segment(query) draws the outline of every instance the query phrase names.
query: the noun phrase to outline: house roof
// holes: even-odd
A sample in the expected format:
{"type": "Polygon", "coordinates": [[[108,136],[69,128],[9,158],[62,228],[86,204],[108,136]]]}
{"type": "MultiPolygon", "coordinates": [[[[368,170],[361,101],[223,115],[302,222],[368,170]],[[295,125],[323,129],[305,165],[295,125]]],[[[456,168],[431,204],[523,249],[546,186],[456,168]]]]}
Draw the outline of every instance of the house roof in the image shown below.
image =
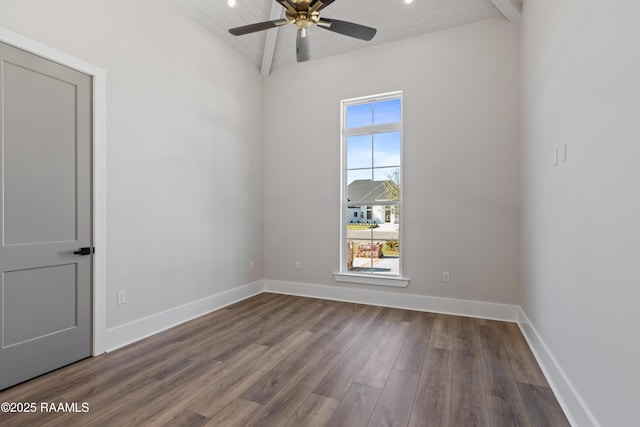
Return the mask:
{"type": "Polygon", "coordinates": [[[389,180],[377,181],[363,179],[361,180],[355,180],[348,185],[348,202],[357,202],[378,201],[391,200],[392,198],[388,191],[387,187],[384,183],[393,183],[389,180]]]}

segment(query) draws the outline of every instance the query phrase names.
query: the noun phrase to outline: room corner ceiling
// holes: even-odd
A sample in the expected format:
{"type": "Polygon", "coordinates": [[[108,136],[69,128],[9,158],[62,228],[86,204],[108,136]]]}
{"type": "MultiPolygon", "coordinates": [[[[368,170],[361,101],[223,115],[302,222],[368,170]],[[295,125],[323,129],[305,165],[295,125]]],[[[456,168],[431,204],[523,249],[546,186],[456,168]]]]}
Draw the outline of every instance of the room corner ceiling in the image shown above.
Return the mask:
{"type": "MultiPolygon", "coordinates": [[[[317,28],[310,28],[312,60],[368,47],[375,45],[502,16],[513,22],[519,22],[523,0],[415,0],[410,4],[405,4],[404,0],[337,0],[323,11],[322,16],[356,23],[376,28],[378,32],[372,41],[366,42],[317,28]]],[[[191,15],[217,37],[224,41],[253,63],[266,78],[272,70],[296,63],[295,47],[296,27],[291,25],[237,37],[230,34],[228,29],[253,23],[277,19],[284,17],[284,9],[275,0],[236,0],[236,7],[229,7],[226,0],[185,0],[191,15]]]]}

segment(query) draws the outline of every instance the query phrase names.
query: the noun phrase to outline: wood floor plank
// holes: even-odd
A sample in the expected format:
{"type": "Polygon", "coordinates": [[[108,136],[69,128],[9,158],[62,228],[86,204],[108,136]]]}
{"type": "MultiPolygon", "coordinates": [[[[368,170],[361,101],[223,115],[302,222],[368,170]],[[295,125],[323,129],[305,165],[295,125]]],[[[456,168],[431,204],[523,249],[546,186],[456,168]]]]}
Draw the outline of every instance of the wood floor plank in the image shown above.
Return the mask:
{"type": "Polygon", "coordinates": [[[216,415],[206,426],[209,427],[227,427],[246,426],[262,408],[263,406],[254,402],[241,399],[236,399],[216,415]]]}
{"type": "Polygon", "coordinates": [[[537,427],[537,425],[530,424],[524,405],[519,399],[512,399],[504,397],[492,395],[488,395],[487,398],[489,417],[490,415],[491,426],[496,427],[537,427]]]}
{"type": "Polygon", "coordinates": [[[0,426],[102,427],[107,426],[189,426],[244,427],[248,425],[331,426],[387,425],[432,426],[569,426],[560,407],[516,324],[275,294],[263,293],[101,356],[91,358],[0,392],[0,402],[86,402],[91,410],[86,413],[42,412],[15,414],[0,413],[0,426]]]}
{"type": "Polygon", "coordinates": [[[472,388],[481,393],[486,392],[486,384],[485,380],[486,376],[484,362],[482,358],[481,347],[478,332],[478,325],[474,319],[465,318],[461,318],[460,325],[461,325],[455,347],[453,349],[452,394],[463,395],[462,390],[472,388]]]}
{"type": "Polygon", "coordinates": [[[201,427],[207,425],[211,419],[200,415],[189,411],[186,411],[181,413],[166,423],[161,426],[164,427],[201,427]]]}
{"type": "Polygon", "coordinates": [[[334,412],[326,427],[355,427],[366,426],[374,409],[381,392],[380,388],[371,387],[363,384],[353,383],[351,387],[334,412]]]}
{"type": "Polygon", "coordinates": [[[207,356],[220,361],[225,361],[237,354],[249,345],[273,338],[275,334],[280,334],[282,330],[277,323],[263,320],[254,324],[249,324],[246,327],[236,331],[236,333],[229,337],[225,337],[221,342],[222,344],[208,350],[207,356]]]}
{"type": "Polygon", "coordinates": [[[548,387],[549,385],[544,376],[531,351],[518,327],[515,323],[505,323],[499,325],[501,330],[506,349],[514,375],[517,381],[542,386],[548,387]]]}
{"type": "Polygon", "coordinates": [[[325,312],[320,315],[322,326],[318,325],[314,325],[311,329],[315,331],[312,339],[305,344],[300,346],[295,352],[271,369],[245,392],[242,396],[244,399],[253,401],[258,403],[265,404],[278,393],[279,389],[290,381],[291,377],[304,368],[313,355],[322,349],[336,337],[347,325],[349,321],[347,317],[340,315],[339,311],[344,308],[343,303],[338,304],[332,304],[328,306],[326,312],[332,314],[328,317],[325,312]]]}
{"type": "Polygon", "coordinates": [[[277,365],[299,347],[303,345],[312,338],[313,334],[309,332],[295,331],[289,339],[270,349],[258,359],[235,370],[230,371],[228,375],[219,381],[211,388],[202,392],[199,399],[190,406],[191,410],[205,416],[213,417],[238,398],[260,379],[264,374],[277,365]]]}
{"type": "Polygon", "coordinates": [[[519,400],[520,398],[519,391],[507,352],[504,346],[500,331],[495,324],[485,324],[477,327],[479,338],[482,362],[483,362],[483,372],[485,376],[484,383],[484,389],[488,394],[500,397],[519,400]]]}
{"type": "Polygon", "coordinates": [[[189,402],[197,398],[200,389],[206,387],[209,383],[220,371],[223,365],[221,362],[210,359],[203,359],[186,369],[182,370],[166,380],[158,383],[148,389],[146,393],[133,397],[129,396],[121,401],[119,405],[109,406],[107,411],[99,413],[92,421],[91,425],[125,425],[129,423],[137,425],[161,425],[169,421],[187,408],[189,402]],[[153,400],[148,398],[154,396],[153,400]]]}
{"type": "MultiPolygon", "coordinates": [[[[230,360],[227,364],[211,359],[199,360],[191,366],[179,370],[157,382],[148,392],[154,399],[127,399],[127,413],[125,417],[135,419],[137,423],[152,423],[157,425],[168,422],[172,418],[189,408],[190,404],[199,398],[202,390],[206,390],[209,386],[224,377],[227,372],[235,367],[239,367],[257,358],[267,349],[257,345],[248,348],[234,359],[230,360]]],[[[119,413],[107,412],[96,416],[97,420],[118,419],[123,415],[119,413]]]]}
{"type": "Polygon", "coordinates": [[[394,363],[394,368],[405,371],[419,374],[425,357],[434,321],[434,316],[426,313],[416,313],[410,329],[401,349],[394,363]]]}
{"type": "Polygon", "coordinates": [[[0,392],[3,397],[4,401],[20,401],[20,400],[32,402],[41,401],[46,401],[51,397],[55,397],[66,390],[72,389],[77,384],[83,384],[87,382],[94,382],[101,372],[112,371],[118,363],[102,355],[101,356],[85,359],[74,364],[64,367],[31,381],[24,382],[6,390],[0,392]]]}
{"type": "Polygon", "coordinates": [[[427,350],[421,371],[420,387],[438,387],[442,386],[451,387],[453,371],[453,350],[440,348],[429,346],[427,350]]]}
{"type": "Polygon", "coordinates": [[[226,322],[219,322],[214,327],[209,329],[207,336],[201,343],[201,348],[206,348],[208,352],[207,356],[217,360],[224,361],[235,354],[241,349],[243,345],[248,345],[254,343],[253,339],[257,336],[263,336],[258,332],[263,331],[273,332],[271,330],[275,324],[266,320],[270,315],[281,312],[286,310],[288,300],[284,296],[280,296],[271,303],[263,307],[257,306],[245,312],[238,307],[233,311],[226,322]]]}
{"type": "Polygon", "coordinates": [[[414,427],[433,427],[448,426],[451,402],[451,386],[453,363],[453,350],[429,346],[426,353],[415,397],[413,402],[409,426],[414,427]]]}
{"type": "Polygon", "coordinates": [[[289,419],[286,424],[286,427],[299,427],[303,426],[308,427],[324,427],[333,414],[340,401],[315,394],[311,394],[289,419]]]}
{"type": "Polygon", "coordinates": [[[286,358],[282,360],[279,364],[268,371],[247,390],[242,396],[243,399],[250,400],[263,405],[267,403],[284,387],[291,381],[293,376],[304,370],[313,356],[318,353],[320,348],[315,345],[316,341],[314,339],[310,344],[297,350],[286,358]]]}
{"type": "Polygon", "coordinates": [[[452,349],[457,346],[458,337],[461,326],[461,318],[456,316],[440,314],[435,316],[430,339],[430,345],[431,345],[437,348],[452,349]]]}
{"type": "Polygon", "coordinates": [[[525,410],[529,421],[532,426],[549,427],[569,427],[570,425],[552,391],[549,387],[526,383],[518,383],[525,410]]]}
{"type": "Polygon", "coordinates": [[[397,308],[389,307],[382,307],[381,309],[380,318],[390,322],[403,322],[412,323],[416,312],[397,308]]]}
{"type": "Polygon", "coordinates": [[[313,393],[339,400],[345,395],[380,341],[385,334],[389,326],[389,322],[380,317],[376,316],[374,320],[366,326],[356,341],[316,388],[313,393]]]}
{"type": "Polygon", "coordinates": [[[352,320],[348,323],[342,331],[324,347],[326,350],[340,352],[346,352],[357,339],[365,328],[371,322],[380,314],[381,307],[367,306],[361,308],[358,312],[354,313],[352,320]]]}
{"type": "Polygon", "coordinates": [[[454,425],[463,425],[490,426],[486,395],[486,374],[481,352],[481,347],[478,332],[479,323],[476,319],[460,318],[460,327],[453,351],[451,392],[450,423],[454,425]]]}
{"type": "Polygon", "coordinates": [[[443,385],[438,386],[428,386],[423,388],[419,388],[412,409],[409,425],[411,427],[428,427],[457,426],[449,423],[451,405],[450,388],[443,385]]]}
{"type": "Polygon", "coordinates": [[[450,417],[450,425],[455,426],[491,426],[489,415],[488,408],[487,396],[483,391],[476,388],[469,387],[456,390],[451,392],[450,417]]]}
{"type": "Polygon", "coordinates": [[[306,400],[322,378],[339,358],[342,354],[323,350],[312,357],[308,362],[304,369],[299,372],[285,385],[276,394],[250,421],[246,427],[257,426],[282,426],[295,414],[297,410],[306,400]]]}
{"type": "Polygon", "coordinates": [[[410,328],[411,324],[406,322],[395,322],[390,325],[381,341],[375,349],[355,380],[358,383],[368,385],[372,387],[381,388],[383,387],[389,375],[408,332],[410,328]]]}
{"type": "MultiPolygon", "coordinates": [[[[155,381],[147,381],[145,375],[149,369],[165,360],[168,351],[177,348],[177,342],[161,350],[159,349],[143,358],[139,353],[137,358],[128,357],[124,359],[119,359],[119,363],[107,358],[111,362],[107,364],[99,364],[103,369],[98,369],[91,375],[85,375],[67,381],[65,377],[60,377],[54,387],[42,387],[42,393],[31,396],[32,402],[90,402],[92,407],[92,417],[98,415],[102,409],[110,406],[104,403],[122,395],[124,388],[135,396],[138,391],[143,394],[144,390],[138,389],[142,385],[149,387],[159,382],[155,381]]],[[[69,418],[63,413],[50,413],[47,418],[52,422],[59,419],[64,420],[69,418]]],[[[26,422],[37,414],[29,414],[22,418],[26,422]]],[[[73,367],[68,367],[61,370],[63,374],[73,367]]],[[[57,371],[51,375],[56,378],[57,371]]]]}
{"type": "Polygon", "coordinates": [[[312,298],[301,297],[294,300],[286,299],[287,303],[279,307],[279,309],[274,311],[270,311],[262,316],[263,320],[273,322],[279,323],[286,319],[289,320],[294,319],[301,314],[303,315],[312,311],[320,305],[318,301],[312,298]]]}
{"type": "Polygon", "coordinates": [[[369,427],[406,427],[409,423],[413,401],[415,396],[419,378],[418,374],[394,369],[391,372],[374,409],[373,413],[368,424],[369,427]]]}
{"type": "Polygon", "coordinates": [[[337,325],[347,319],[344,312],[346,303],[330,301],[322,301],[322,309],[315,317],[308,319],[304,326],[299,324],[299,327],[312,332],[318,332],[324,330],[332,325],[337,325]]]}

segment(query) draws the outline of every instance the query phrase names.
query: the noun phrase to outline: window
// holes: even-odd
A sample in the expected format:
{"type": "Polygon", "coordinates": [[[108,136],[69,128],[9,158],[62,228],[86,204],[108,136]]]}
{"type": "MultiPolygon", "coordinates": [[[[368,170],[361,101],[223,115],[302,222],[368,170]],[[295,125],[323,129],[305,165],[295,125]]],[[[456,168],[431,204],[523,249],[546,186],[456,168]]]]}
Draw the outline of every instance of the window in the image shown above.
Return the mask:
{"type": "Polygon", "coordinates": [[[342,198],[341,263],[340,274],[336,274],[336,280],[397,286],[406,286],[409,282],[404,278],[398,283],[395,279],[401,279],[401,254],[402,170],[402,92],[392,93],[342,101],[342,198]]]}

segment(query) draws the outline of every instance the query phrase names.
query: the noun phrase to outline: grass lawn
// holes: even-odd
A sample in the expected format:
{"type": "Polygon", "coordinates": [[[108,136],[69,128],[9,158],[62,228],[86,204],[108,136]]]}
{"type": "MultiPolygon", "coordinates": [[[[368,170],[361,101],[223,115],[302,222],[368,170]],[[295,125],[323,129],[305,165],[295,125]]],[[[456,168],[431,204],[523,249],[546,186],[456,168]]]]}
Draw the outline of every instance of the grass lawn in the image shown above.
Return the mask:
{"type": "Polygon", "coordinates": [[[373,226],[370,224],[348,224],[347,227],[348,230],[365,230],[373,228],[377,228],[377,226],[373,226]]]}
{"type": "Polygon", "coordinates": [[[399,256],[399,251],[397,250],[389,250],[387,246],[385,246],[387,245],[383,246],[382,251],[384,256],[399,256]]]}

